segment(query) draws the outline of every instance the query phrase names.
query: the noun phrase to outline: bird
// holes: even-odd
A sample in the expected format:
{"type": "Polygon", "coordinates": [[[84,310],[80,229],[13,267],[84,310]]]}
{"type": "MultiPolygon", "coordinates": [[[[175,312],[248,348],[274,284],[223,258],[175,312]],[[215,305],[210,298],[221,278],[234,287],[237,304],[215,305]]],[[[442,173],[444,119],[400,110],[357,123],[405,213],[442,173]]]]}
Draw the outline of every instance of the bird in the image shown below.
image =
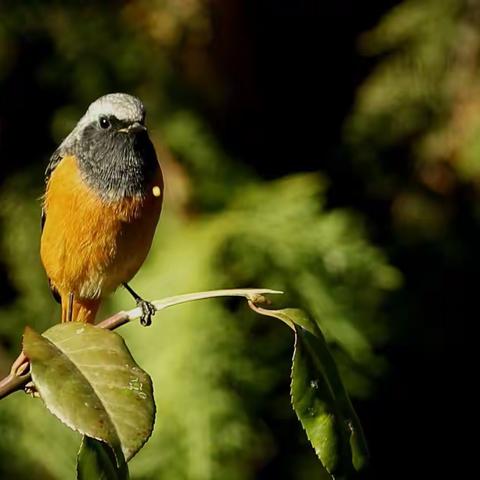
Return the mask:
{"type": "Polygon", "coordinates": [[[109,93],[95,100],[51,156],[45,172],[45,192],[42,198],[40,257],[48,278],[49,285],[55,299],[61,303],[61,322],[75,321],[93,323],[103,299],[123,284],[141,308],[141,323],[148,326],[155,311],[153,304],[141,298],[128,284],[143,264],[150,249],[162,207],[164,185],[161,168],[145,124],[146,111],[140,99],[125,93],[109,93]]]}

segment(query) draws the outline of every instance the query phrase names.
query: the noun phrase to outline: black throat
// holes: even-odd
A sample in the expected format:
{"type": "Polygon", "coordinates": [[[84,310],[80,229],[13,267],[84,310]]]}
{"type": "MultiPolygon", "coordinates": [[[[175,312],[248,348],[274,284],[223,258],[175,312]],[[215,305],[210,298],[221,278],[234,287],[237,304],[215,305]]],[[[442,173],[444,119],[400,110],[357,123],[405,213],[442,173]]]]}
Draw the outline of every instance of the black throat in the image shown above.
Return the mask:
{"type": "Polygon", "coordinates": [[[146,131],[126,133],[112,129],[108,131],[99,129],[96,125],[92,124],[84,129],[79,140],[74,147],[74,153],[78,159],[80,171],[88,185],[92,188],[106,201],[115,201],[127,197],[144,196],[147,188],[153,178],[158,167],[155,151],[146,131]]]}

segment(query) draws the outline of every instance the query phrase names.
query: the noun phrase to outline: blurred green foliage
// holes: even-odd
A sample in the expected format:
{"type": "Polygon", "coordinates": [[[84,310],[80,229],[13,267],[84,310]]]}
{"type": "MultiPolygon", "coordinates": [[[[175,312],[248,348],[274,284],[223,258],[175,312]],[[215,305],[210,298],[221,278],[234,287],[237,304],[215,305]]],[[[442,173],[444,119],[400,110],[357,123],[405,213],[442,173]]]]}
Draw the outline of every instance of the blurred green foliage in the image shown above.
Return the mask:
{"type": "MultiPolygon", "coordinates": [[[[107,92],[121,90],[140,96],[147,106],[149,126],[164,170],[166,185],[165,209],[148,260],[132,284],[145,298],[158,298],[179,293],[216,288],[255,286],[285,290],[286,295],[279,303],[298,306],[312,313],[322,326],[351,393],[366,397],[384,366],[374,350],[388,338],[388,331],[381,306],[387,292],[400,285],[400,274],[390,266],[383,253],[369,242],[361,218],[352,211],[324,208],[327,183],[320,174],[299,174],[268,182],[226,154],[207,125],[174,66],[177,58],[183,58],[183,69],[193,69],[197,84],[208,75],[211,98],[221,97],[222,88],[202,53],[210,35],[210,19],[205,2],[147,1],[138,0],[119,5],[114,2],[96,3],[23,2],[0,5],[0,90],[19,61],[23,43],[33,41],[44,45],[45,51],[35,71],[35,81],[56,98],[51,112],[31,112],[37,118],[46,115],[54,145],[70,130],[90,101],[107,92]]],[[[153,377],[158,414],[153,436],[131,465],[132,478],[146,479],[247,480],[278,451],[271,423],[296,421],[288,403],[288,371],[291,352],[291,333],[283,326],[255,316],[242,304],[211,301],[180,306],[159,315],[148,330],[131,324],[121,330],[137,362],[153,377]]],[[[0,337],[10,358],[18,351],[22,330],[27,323],[41,332],[59,319],[59,311],[51,296],[38,258],[40,199],[42,192],[42,172],[48,152],[41,151],[37,163],[3,181],[0,192],[1,258],[16,296],[0,308],[0,337]]],[[[43,410],[41,403],[16,393],[0,404],[0,476],[7,478],[32,478],[71,479],[80,439],[43,410]]],[[[285,454],[288,478],[312,478],[320,473],[308,443],[285,454]]],[[[104,306],[104,315],[132,306],[128,295],[121,290],[104,306]]],[[[291,442],[303,442],[299,426],[291,427],[294,433],[291,442]]]]}
{"type": "Polygon", "coordinates": [[[456,221],[455,212],[459,188],[472,188],[478,197],[480,174],[479,136],[480,116],[480,91],[478,78],[480,66],[480,5],[478,1],[448,0],[405,0],[391,10],[373,30],[362,35],[359,41],[359,50],[364,54],[378,59],[375,67],[357,92],[355,107],[345,128],[345,139],[353,154],[355,171],[365,179],[369,195],[378,199],[387,199],[392,202],[392,220],[399,237],[417,241],[442,240],[456,221]]]}

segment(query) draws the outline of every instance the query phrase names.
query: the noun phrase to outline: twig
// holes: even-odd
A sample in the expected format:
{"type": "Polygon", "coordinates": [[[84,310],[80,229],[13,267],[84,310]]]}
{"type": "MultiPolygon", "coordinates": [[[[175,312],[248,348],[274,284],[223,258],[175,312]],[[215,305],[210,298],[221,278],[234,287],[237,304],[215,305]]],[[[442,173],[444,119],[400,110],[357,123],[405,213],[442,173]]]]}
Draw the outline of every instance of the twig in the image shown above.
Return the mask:
{"type": "MultiPolygon", "coordinates": [[[[247,298],[249,304],[264,303],[269,303],[264,294],[280,294],[284,292],[268,289],[227,289],[222,290],[207,291],[174,296],[152,302],[158,312],[169,307],[183,303],[204,299],[219,297],[230,297],[234,296],[247,298]]],[[[0,399],[1,399],[18,390],[23,390],[25,386],[31,379],[30,373],[23,373],[27,371],[29,364],[28,360],[22,352],[12,366],[12,369],[9,375],[0,381],[0,399]]],[[[141,317],[142,313],[142,309],[138,307],[132,310],[119,312],[97,324],[97,327],[106,329],[113,330],[131,321],[141,317]]]]}

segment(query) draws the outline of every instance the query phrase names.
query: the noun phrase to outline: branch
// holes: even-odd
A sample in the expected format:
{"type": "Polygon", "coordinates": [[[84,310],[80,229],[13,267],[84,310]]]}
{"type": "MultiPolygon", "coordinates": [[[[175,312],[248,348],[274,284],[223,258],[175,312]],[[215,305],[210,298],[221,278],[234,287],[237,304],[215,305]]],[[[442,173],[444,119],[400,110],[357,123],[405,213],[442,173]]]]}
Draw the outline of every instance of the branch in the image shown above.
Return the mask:
{"type": "MultiPolygon", "coordinates": [[[[155,307],[157,312],[172,306],[188,302],[193,301],[218,297],[243,297],[247,299],[249,304],[264,303],[269,303],[264,294],[280,294],[284,292],[268,289],[224,289],[172,296],[161,300],[157,300],[152,302],[155,307]]],[[[28,370],[29,364],[28,360],[22,352],[12,366],[10,374],[0,381],[0,399],[1,399],[16,391],[25,389],[26,384],[32,379],[30,373],[23,373],[28,370]]],[[[97,324],[97,327],[106,329],[113,330],[131,321],[141,317],[142,313],[142,309],[138,307],[131,310],[119,312],[97,324]]]]}

